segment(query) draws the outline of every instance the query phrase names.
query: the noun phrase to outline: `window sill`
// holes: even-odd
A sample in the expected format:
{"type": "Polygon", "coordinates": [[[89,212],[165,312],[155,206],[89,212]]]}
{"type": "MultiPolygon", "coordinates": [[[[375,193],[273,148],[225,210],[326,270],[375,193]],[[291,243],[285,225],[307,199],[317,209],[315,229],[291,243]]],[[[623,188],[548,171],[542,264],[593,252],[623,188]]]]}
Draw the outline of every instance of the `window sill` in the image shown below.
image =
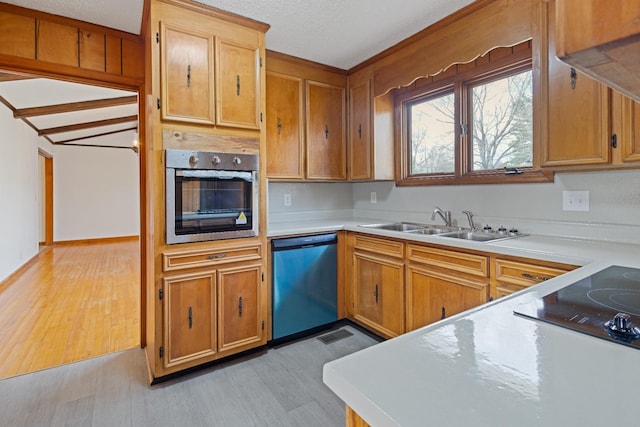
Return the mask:
{"type": "Polygon", "coordinates": [[[467,185],[490,184],[506,184],[529,183],[546,183],[554,181],[554,175],[552,171],[544,170],[523,170],[523,174],[511,175],[505,175],[504,172],[486,172],[469,174],[461,176],[446,175],[416,176],[407,177],[396,181],[396,186],[417,186],[440,185],[467,185]]]}

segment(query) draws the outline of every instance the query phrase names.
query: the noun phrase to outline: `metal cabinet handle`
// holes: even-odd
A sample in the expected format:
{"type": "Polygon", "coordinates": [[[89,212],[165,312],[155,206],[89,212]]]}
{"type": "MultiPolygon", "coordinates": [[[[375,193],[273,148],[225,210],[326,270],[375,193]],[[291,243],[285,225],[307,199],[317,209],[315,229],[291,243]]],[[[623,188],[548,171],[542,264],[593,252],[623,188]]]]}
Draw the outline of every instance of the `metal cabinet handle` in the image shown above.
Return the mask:
{"type": "Polygon", "coordinates": [[[375,287],[374,295],[376,304],[378,304],[379,294],[378,288],[378,284],[376,284],[375,287]]]}
{"type": "Polygon", "coordinates": [[[359,139],[362,139],[362,126],[363,125],[359,124],[358,129],[358,133],[359,139]]]}
{"type": "Polygon", "coordinates": [[[327,124],[325,124],[325,139],[329,140],[328,139],[329,133],[329,129],[327,124]]]}
{"type": "Polygon", "coordinates": [[[209,254],[206,258],[210,260],[223,258],[227,255],[224,253],[220,254],[210,255],[209,254]]]}
{"type": "Polygon", "coordinates": [[[578,77],[575,68],[571,67],[570,70],[570,79],[571,89],[573,90],[576,88],[577,78],[578,77]]]}
{"type": "Polygon", "coordinates": [[[444,305],[441,310],[441,319],[445,319],[446,315],[446,311],[444,305]]]}
{"type": "Polygon", "coordinates": [[[192,329],[193,325],[193,311],[191,305],[188,310],[188,323],[189,329],[192,329]]]}
{"type": "Polygon", "coordinates": [[[239,298],[238,307],[239,318],[240,317],[242,317],[243,309],[243,299],[241,295],[239,298]]]}
{"type": "Polygon", "coordinates": [[[240,79],[240,75],[237,75],[236,82],[236,90],[237,96],[240,96],[240,90],[241,86],[240,79]]]}
{"type": "Polygon", "coordinates": [[[190,87],[191,81],[191,66],[192,65],[188,64],[187,71],[187,87],[190,87]]]}
{"type": "Polygon", "coordinates": [[[278,135],[281,135],[282,131],[282,122],[281,118],[278,118],[277,121],[277,131],[278,135]]]}
{"type": "Polygon", "coordinates": [[[541,281],[545,281],[551,279],[551,277],[540,276],[534,275],[527,273],[522,273],[522,277],[532,280],[541,281]]]}

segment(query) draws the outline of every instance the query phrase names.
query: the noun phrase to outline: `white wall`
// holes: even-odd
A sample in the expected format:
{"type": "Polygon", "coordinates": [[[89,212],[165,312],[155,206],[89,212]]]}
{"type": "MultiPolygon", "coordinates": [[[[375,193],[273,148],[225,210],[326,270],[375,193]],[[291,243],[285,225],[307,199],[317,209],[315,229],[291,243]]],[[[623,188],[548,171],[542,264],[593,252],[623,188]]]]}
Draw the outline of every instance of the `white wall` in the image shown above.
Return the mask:
{"type": "Polygon", "coordinates": [[[61,241],[139,235],[139,195],[138,156],[131,150],[123,149],[63,146],[55,146],[53,151],[54,155],[54,241],[61,241]]]}
{"type": "Polygon", "coordinates": [[[39,147],[53,156],[54,172],[54,241],[78,240],[139,235],[139,172],[138,157],[132,150],[122,149],[87,147],[54,146],[36,135],[34,131],[19,120],[14,119],[9,109],[0,104],[0,207],[0,282],[38,253],[42,219],[42,186],[38,151],[39,147]]]}
{"type": "MultiPolygon", "coordinates": [[[[461,210],[471,210],[480,224],[488,223],[494,227],[501,225],[514,226],[525,232],[540,234],[556,234],[574,237],[602,238],[621,241],[640,242],[640,170],[556,174],[555,183],[418,187],[395,187],[391,182],[354,184],[354,213],[359,216],[431,222],[431,213],[436,205],[445,210],[452,210],[454,219],[464,226],[468,224],[463,214],[461,210]],[[588,190],[590,198],[590,212],[562,211],[562,194],[563,190],[588,190]],[[377,204],[370,203],[370,194],[374,190],[377,194],[377,204]]],[[[437,217],[434,222],[441,222],[437,217]]]]}
{"type": "Polygon", "coordinates": [[[501,225],[513,226],[527,233],[610,240],[624,242],[640,243],[640,170],[557,174],[553,183],[537,184],[474,185],[452,186],[396,187],[393,182],[345,183],[328,184],[322,183],[269,183],[269,221],[293,220],[329,216],[329,210],[335,209],[338,215],[351,215],[360,218],[441,223],[439,216],[433,222],[430,215],[436,205],[443,209],[452,211],[454,221],[463,227],[468,225],[462,210],[471,210],[475,215],[476,223],[482,225],[488,223],[495,228],[501,225]],[[588,190],[590,198],[590,212],[562,211],[562,194],[563,190],[588,190]],[[292,205],[284,208],[282,196],[286,193],[292,195],[292,205]],[[377,203],[371,203],[371,191],[376,193],[377,203]]]}
{"type": "Polygon", "coordinates": [[[38,193],[39,181],[38,154],[37,137],[32,129],[28,128],[23,122],[13,119],[11,112],[4,106],[0,105],[0,171],[0,282],[7,277],[36,254],[38,250],[39,229],[38,225],[39,211],[38,193]]]}

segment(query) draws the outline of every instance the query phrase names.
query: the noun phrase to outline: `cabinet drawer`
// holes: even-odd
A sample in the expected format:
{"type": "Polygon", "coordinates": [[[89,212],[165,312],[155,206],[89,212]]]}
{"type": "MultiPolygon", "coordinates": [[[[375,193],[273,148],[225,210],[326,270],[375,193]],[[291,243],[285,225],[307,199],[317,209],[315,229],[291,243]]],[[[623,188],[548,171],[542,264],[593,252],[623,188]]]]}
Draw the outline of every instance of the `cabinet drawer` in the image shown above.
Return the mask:
{"type": "Polygon", "coordinates": [[[496,279],[499,284],[505,284],[504,288],[514,291],[545,281],[572,270],[576,267],[566,265],[551,267],[547,267],[533,264],[499,259],[495,259],[495,273],[496,279]]]}
{"type": "Polygon", "coordinates": [[[380,239],[362,235],[355,235],[354,244],[354,249],[373,252],[380,255],[384,255],[399,258],[404,258],[404,243],[402,242],[392,240],[380,239]]]}
{"type": "Polygon", "coordinates": [[[431,266],[455,271],[479,277],[489,277],[488,258],[489,257],[459,252],[410,244],[407,247],[407,258],[409,261],[431,266]]]}
{"type": "Polygon", "coordinates": [[[261,245],[252,245],[250,246],[241,246],[222,248],[209,249],[191,250],[168,252],[163,253],[163,272],[216,265],[220,264],[253,260],[259,260],[262,258],[261,245]]]}

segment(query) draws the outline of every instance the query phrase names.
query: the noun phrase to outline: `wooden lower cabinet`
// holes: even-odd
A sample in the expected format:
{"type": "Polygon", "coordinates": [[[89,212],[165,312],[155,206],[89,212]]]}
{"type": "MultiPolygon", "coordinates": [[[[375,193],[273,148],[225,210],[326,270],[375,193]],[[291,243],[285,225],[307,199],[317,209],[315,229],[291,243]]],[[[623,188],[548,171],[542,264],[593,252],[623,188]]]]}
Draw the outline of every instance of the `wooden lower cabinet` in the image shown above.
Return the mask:
{"type": "Polygon", "coordinates": [[[406,321],[407,331],[413,330],[461,312],[487,302],[489,295],[489,259],[486,255],[432,247],[415,244],[407,244],[407,264],[406,287],[407,294],[406,309],[406,321]]]}
{"type": "Polygon", "coordinates": [[[351,318],[380,335],[387,338],[395,337],[405,332],[404,317],[404,242],[358,234],[352,234],[348,237],[347,250],[349,258],[347,277],[350,293],[347,297],[347,311],[351,318]]]}
{"type": "Polygon", "coordinates": [[[383,258],[368,254],[354,253],[355,286],[355,319],[387,338],[394,337],[404,333],[404,321],[403,317],[404,305],[404,263],[395,260],[383,258]]]}
{"type": "Polygon", "coordinates": [[[267,313],[267,293],[263,276],[262,245],[235,243],[231,245],[219,245],[209,248],[170,251],[163,254],[163,268],[165,272],[158,295],[162,304],[162,343],[158,345],[161,365],[157,377],[195,366],[266,344],[265,324],[267,313]]]}
{"type": "Polygon", "coordinates": [[[204,357],[213,356],[217,352],[216,335],[216,279],[215,272],[208,271],[199,273],[186,274],[169,277],[164,279],[164,300],[165,322],[164,329],[165,333],[164,340],[166,347],[163,352],[165,366],[170,367],[204,357]]]}
{"type": "Polygon", "coordinates": [[[494,278],[491,295],[495,298],[502,297],[536,284],[550,279],[579,267],[572,265],[530,260],[528,259],[515,259],[496,258],[493,260],[494,268],[494,278]]]}
{"type": "Polygon", "coordinates": [[[421,266],[407,265],[407,305],[406,309],[407,325],[407,331],[413,330],[469,309],[487,302],[489,287],[488,281],[479,281],[453,276],[449,274],[432,271],[421,266]]]}
{"type": "Polygon", "coordinates": [[[232,350],[239,347],[261,342],[264,328],[264,321],[261,316],[261,264],[220,269],[218,273],[219,284],[218,329],[218,338],[220,352],[232,350]]]}
{"type": "Polygon", "coordinates": [[[346,406],[346,427],[372,427],[367,423],[354,411],[348,406],[346,406]]]}

